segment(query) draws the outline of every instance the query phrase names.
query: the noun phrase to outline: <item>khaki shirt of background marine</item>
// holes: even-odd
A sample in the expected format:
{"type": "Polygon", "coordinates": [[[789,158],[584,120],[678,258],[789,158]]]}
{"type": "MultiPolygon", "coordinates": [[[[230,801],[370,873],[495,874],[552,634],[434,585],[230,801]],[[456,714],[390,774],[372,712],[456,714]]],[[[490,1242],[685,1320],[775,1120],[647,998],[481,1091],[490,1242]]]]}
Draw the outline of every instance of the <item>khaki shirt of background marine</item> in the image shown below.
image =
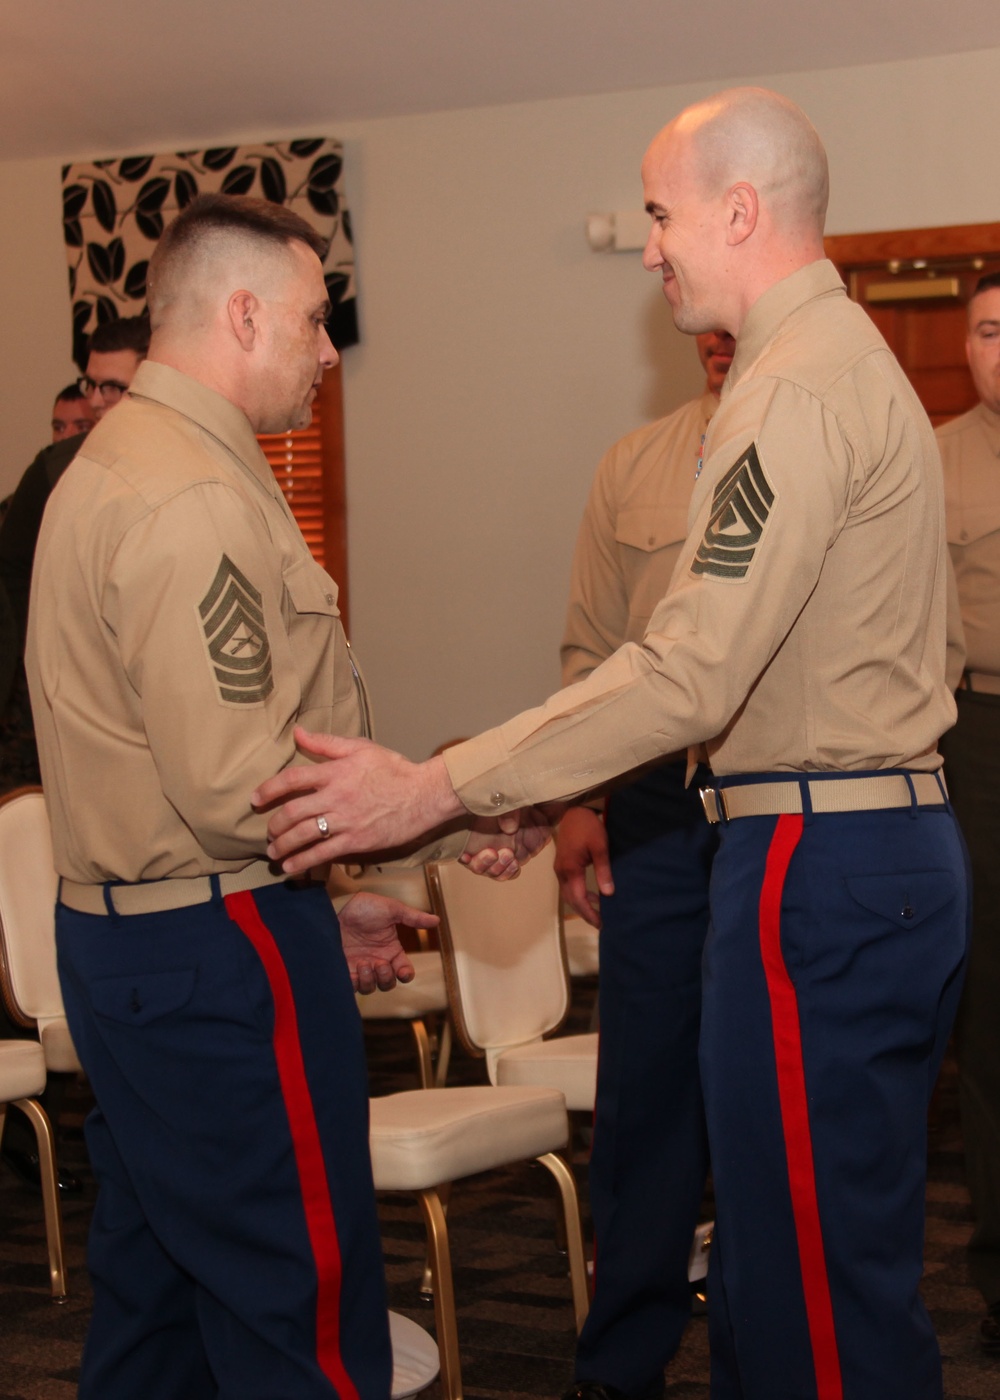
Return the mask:
{"type": "Polygon", "coordinates": [[[935,430],[944,468],[945,498],[948,544],[955,571],[967,652],[966,663],[968,671],[1000,679],[1000,416],[981,403],[967,413],[935,430]]]}
{"type": "Polygon", "coordinates": [[[481,813],[581,793],[628,769],[705,740],[715,773],[939,768],[937,739],[955,721],[954,701],[945,684],[946,558],[941,472],[931,425],[902,371],[865,312],[849,301],[835,268],[825,259],[799,270],[759,297],[746,319],[705,447],[705,466],[692,496],[688,535],[668,595],[657,605],[642,643],[627,643],[579,684],[443,755],[455,788],[467,808],[481,813]]]}
{"type": "Polygon", "coordinates": [[[687,517],[697,466],[708,425],[719,399],[708,391],[668,416],[624,436],[605,454],[597,469],[582,520],[573,561],[566,626],[561,649],[563,686],[584,678],[626,641],[641,642],[654,609],[665,595],[687,534],[687,517]]]}
{"type": "Polygon", "coordinates": [[[349,737],[366,732],[366,703],[337,612],[337,584],[314,562],[244,414],[226,399],[170,367],[147,361],[138,370],[130,395],[97,425],[49,500],[37,550],[29,624],[28,666],[44,784],[52,823],[56,869],[79,882],[138,881],[238,870],[265,853],[267,817],[250,809],[253,788],[294,759],[293,724],[349,737]]]}

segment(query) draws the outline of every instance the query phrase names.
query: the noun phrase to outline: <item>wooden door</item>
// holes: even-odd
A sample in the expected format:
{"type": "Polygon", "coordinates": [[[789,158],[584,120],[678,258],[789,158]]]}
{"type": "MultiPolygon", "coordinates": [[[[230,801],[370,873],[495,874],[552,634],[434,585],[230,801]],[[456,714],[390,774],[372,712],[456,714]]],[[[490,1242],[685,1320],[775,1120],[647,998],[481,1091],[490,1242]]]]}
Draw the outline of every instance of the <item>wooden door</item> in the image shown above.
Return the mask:
{"type": "Polygon", "coordinates": [[[826,240],[827,253],[844,278],[850,296],[864,306],[904,368],[935,426],[971,408],[977,401],[965,357],[966,320],[965,305],[981,275],[1000,270],[1000,223],[831,237],[826,240]]]}

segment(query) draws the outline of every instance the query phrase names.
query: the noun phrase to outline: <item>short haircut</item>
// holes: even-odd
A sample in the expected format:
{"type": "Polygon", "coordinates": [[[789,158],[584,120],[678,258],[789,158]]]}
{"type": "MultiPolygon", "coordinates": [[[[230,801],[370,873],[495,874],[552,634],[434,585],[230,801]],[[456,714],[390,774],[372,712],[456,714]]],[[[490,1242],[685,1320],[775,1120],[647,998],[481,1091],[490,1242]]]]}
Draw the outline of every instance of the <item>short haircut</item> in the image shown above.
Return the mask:
{"type": "Polygon", "coordinates": [[[981,293],[996,288],[1000,288],[1000,270],[980,277],[973,292],[969,299],[970,302],[981,293]]]}
{"type": "Polygon", "coordinates": [[[56,404],[62,401],[72,402],[83,400],[85,396],[80,389],[77,383],[74,382],[63,388],[55,397],[54,403],[56,404]]]}
{"type": "Polygon", "coordinates": [[[126,350],[132,350],[141,358],[145,358],[149,350],[150,338],[150,326],[148,316],[144,313],[137,316],[121,318],[98,325],[91,334],[88,347],[88,352],[111,353],[126,350]]]}
{"type": "Polygon", "coordinates": [[[251,197],[217,193],[198,196],[167,225],[151,258],[147,278],[147,294],[155,320],[164,300],[172,296],[171,281],[206,242],[219,235],[226,239],[285,250],[292,241],[304,244],[322,261],[327,251],[327,240],[308,222],[286,206],[251,197]]]}

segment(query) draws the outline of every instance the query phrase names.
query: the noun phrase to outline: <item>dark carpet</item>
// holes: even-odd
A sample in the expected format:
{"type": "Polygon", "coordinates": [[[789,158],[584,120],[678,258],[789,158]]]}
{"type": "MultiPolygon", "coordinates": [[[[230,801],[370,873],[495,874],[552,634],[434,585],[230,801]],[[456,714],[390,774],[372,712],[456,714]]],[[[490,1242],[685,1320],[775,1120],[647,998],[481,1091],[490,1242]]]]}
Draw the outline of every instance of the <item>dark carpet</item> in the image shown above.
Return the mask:
{"type": "MultiPolygon", "coordinates": [[[[548,1175],[542,1168],[526,1165],[456,1184],[449,1213],[466,1400],[550,1400],[570,1381],[574,1340],[570,1288],[555,1241],[556,1204],[548,1175]]],[[[54,1306],[49,1297],[40,1197],[0,1165],[0,1400],[72,1400],[90,1303],[84,1260],[85,1239],[94,1193],[79,1129],[86,1106],[85,1086],[74,1086],[64,1116],[60,1158],[86,1180],[84,1196],[63,1203],[71,1297],[64,1305],[54,1306]]],[[[999,1400],[1000,1361],[984,1357],[977,1342],[982,1301],[968,1279],[964,1249],[972,1223],[963,1173],[954,1066],[947,1062],[931,1109],[925,1295],[942,1345],[946,1400],[999,1400]]],[[[423,1256],[423,1230],[416,1202],[403,1195],[384,1195],[380,1204],[391,1306],[433,1331],[433,1310],[419,1295],[423,1256]]],[[[372,1092],[383,1093],[415,1086],[415,1062],[407,1029],[387,1023],[368,1023],[372,1092]]],[[[680,1353],[668,1371],[667,1395],[672,1400],[708,1400],[708,1335],[704,1318],[693,1318],[680,1353]]],[[[480,1083],[483,1066],[456,1052],[450,1082],[480,1083]]],[[[586,1029],[595,989],[585,984],[579,990],[571,1029],[586,1029]]],[[[579,1133],[573,1160],[585,1196],[586,1147],[579,1133]]],[[[437,1384],[425,1393],[427,1400],[440,1400],[437,1384]]]]}

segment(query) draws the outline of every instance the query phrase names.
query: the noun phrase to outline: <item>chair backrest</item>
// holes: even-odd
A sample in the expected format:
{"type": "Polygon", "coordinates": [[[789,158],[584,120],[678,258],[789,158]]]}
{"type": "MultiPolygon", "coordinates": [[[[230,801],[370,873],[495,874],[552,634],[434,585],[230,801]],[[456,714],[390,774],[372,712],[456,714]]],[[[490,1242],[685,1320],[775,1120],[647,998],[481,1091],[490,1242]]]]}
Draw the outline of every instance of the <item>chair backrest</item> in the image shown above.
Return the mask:
{"type": "Polygon", "coordinates": [[[551,843],[511,882],[498,882],[473,874],[455,861],[427,866],[431,904],[441,919],[439,933],[452,1012],[459,1037],[469,1053],[486,1056],[491,1068],[499,1052],[543,1038],[559,1029],[569,1010],[569,979],[559,913],[559,889],[553,867],[553,848],[551,843]]]}
{"type": "Polygon", "coordinates": [[[54,924],[57,883],[46,804],[40,787],[19,789],[0,799],[0,987],[7,1012],[17,1024],[27,1026],[63,1016],[63,1006],[57,971],[54,924]]]}

